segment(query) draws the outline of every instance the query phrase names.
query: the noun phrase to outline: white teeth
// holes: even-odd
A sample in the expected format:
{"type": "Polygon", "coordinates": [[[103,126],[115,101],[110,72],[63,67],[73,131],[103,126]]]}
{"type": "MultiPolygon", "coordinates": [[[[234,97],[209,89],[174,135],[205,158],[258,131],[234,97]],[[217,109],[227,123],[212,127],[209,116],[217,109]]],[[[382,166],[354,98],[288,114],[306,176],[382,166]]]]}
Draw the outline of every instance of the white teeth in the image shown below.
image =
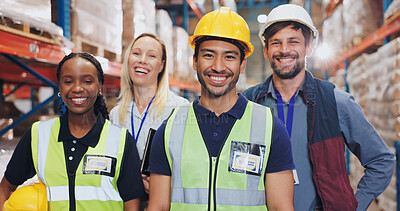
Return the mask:
{"type": "Polygon", "coordinates": [[[89,98],[74,98],[71,100],[77,103],[80,103],[88,99],[89,98]]]}
{"type": "Polygon", "coordinates": [[[217,81],[222,81],[226,79],[226,77],[220,77],[214,76],[210,76],[211,79],[217,81]]]}
{"type": "Polygon", "coordinates": [[[145,73],[145,74],[149,72],[147,69],[141,68],[137,68],[136,67],[135,72],[141,73],[145,73]]]}
{"type": "Polygon", "coordinates": [[[286,63],[291,61],[295,59],[292,58],[289,58],[285,59],[280,59],[278,60],[282,63],[286,63]]]}

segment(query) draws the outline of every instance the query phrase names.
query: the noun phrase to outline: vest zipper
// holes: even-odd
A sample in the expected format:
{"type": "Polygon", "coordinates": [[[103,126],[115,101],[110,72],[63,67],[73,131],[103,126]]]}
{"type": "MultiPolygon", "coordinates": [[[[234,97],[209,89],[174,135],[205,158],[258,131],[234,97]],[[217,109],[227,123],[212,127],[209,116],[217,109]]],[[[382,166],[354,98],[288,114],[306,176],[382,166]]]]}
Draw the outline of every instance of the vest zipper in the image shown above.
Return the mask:
{"type": "Polygon", "coordinates": [[[212,181],[211,179],[210,185],[212,182],[213,193],[214,193],[212,197],[213,197],[213,199],[214,211],[218,210],[217,209],[216,200],[216,186],[217,172],[220,155],[225,145],[226,141],[230,134],[232,129],[233,128],[235,124],[237,119],[235,119],[225,138],[224,139],[222,144],[220,148],[216,158],[213,160],[212,158],[213,163],[215,159],[214,176],[212,181]]]}
{"type": "Polygon", "coordinates": [[[210,211],[211,210],[211,197],[213,197],[213,208],[212,210],[216,211],[217,210],[216,205],[216,196],[215,192],[216,188],[216,179],[217,173],[216,175],[219,159],[220,154],[229,135],[232,129],[235,124],[237,119],[235,119],[225,138],[224,139],[222,144],[217,155],[214,160],[211,154],[210,149],[204,137],[203,132],[199,126],[199,120],[195,114],[195,116],[197,120],[197,126],[198,126],[202,136],[203,141],[206,146],[208,152],[209,158],[210,167],[209,182],[208,204],[208,209],[206,210],[210,211]],[[212,167],[215,161],[215,168],[212,167]],[[213,169],[215,169],[215,171],[213,172],[213,169]],[[213,173],[214,173],[214,177],[213,174],[213,173]]]}
{"type": "Polygon", "coordinates": [[[70,211],[76,211],[76,206],[75,191],[75,173],[72,173],[68,172],[68,177],[69,195],[69,199],[70,211]]]}
{"type": "Polygon", "coordinates": [[[195,115],[195,116],[197,120],[197,126],[198,126],[202,136],[202,139],[205,145],[208,152],[209,158],[210,167],[209,180],[209,185],[208,190],[209,188],[208,195],[208,206],[207,210],[210,211],[211,209],[211,205],[212,187],[212,183],[213,179],[212,178],[213,160],[211,154],[210,149],[206,141],[205,140],[203,133],[201,130],[201,128],[199,126],[199,118],[198,120],[197,115],[195,115]]]}

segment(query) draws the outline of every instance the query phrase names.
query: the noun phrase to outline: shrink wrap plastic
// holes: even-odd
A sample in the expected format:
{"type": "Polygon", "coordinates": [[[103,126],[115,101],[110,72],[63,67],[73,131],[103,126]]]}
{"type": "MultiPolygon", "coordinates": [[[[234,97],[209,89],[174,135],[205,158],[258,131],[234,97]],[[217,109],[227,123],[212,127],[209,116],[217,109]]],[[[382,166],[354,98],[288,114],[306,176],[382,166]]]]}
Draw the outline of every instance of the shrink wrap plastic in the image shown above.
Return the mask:
{"type": "Polygon", "coordinates": [[[338,5],[327,19],[324,20],[322,33],[325,41],[332,47],[338,47],[335,52],[336,55],[340,55],[341,51],[355,45],[359,44],[365,37],[374,32],[382,26],[383,22],[382,18],[383,14],[383,5],[382,0],[343,0],[343,3],[338,5]]]}
{"type": "Polygon", "coordinates": [[[189,34],[181,27],[174,27],[174,63],[175,66],[173,76],[175,78],[184,80],[189,82],[193,82],[195,79],[195,72],[193,69],[193,58],[194,50],[189,46],[188,42],[189,34]]]}
{"type": "Polygon", "coordinates": [[[162,41],[163,40],[166,46],[167,57],[166,70],[167,70],[169,75],[173,77],[174,64],[174,60],[173,29],[173,24],[171,19],[167,11],[163,10],[157,10],[157,20],[158,18],[157,24],[158,22],[157,33],[162,41]]]}
{"type": "Polygon", "coordinates": [[[344,26],[343,35],[344,43],[350,46],[358,44],[361,40],[382,26],[383,22],[382,18],[383,14],[383,7],[382,0],[343,0],[343,18],[344,26]]]}
{"type": "Polygon", "coordinates": [[[94,43],[101,45],[106,49],[119,55],[121,54],[122,24],[122,7],[121,0],[97,0],[94,4],[92,1],[82,0],[73,0],[71,3],[71,14],[72,18],[71,29],[72,40],[79,37],[94,43]]]}
{"type": "Polygon", "coordinates": [[[385,12],[384,14],[384,18],[387,19],[394,15],[395,15],[396,12],[400,11],[400,0],[392,0],[391,4],[389,6],[385,12]]]}
{"type": "Polygon", "coordinates": [[[0,0],[0,17],[6,17],[12,19],[16,23],[28,23],[32,27],[39,31],[46,31],[51,35],[53,39],[58,39],[63,37],[63,29],[51,21],[51,5],[49,0],[34,0],[36,1],[28,0],[0,0]]]}
{"type": "Polygon", "coordinates": [[[343,37],[343,21],[342,17],[343,5],[338,5],[334,11],[332,13],[330,17],[323,22],[323,29],[322,33],[324,42],[325,43],[334,51],[334,55],[339,55],[344,48],[343,37]]]}

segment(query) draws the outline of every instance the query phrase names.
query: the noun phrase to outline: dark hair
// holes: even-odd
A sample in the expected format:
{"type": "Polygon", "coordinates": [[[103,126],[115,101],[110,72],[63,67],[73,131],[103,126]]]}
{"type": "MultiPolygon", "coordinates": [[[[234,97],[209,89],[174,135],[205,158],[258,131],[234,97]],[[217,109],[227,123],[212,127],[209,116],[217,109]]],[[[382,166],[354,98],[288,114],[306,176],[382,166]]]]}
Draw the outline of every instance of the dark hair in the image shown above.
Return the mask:
{"type": "Polygon", "coordinates": [[[280,22],[277,22],[268,27],[264,32],[263,35],[265,39],[265,45],[267,48],[268,50],[268,40],[273,36],[279,31],[284,28],[288,26],[292,26],[292,29],[296,30],[301,29],[301,31],[305,39],[305,45],[308,46],[310,41],[312,32],[309,27],[308,27],[305,25],[295,21],[284,21],[280,22]]]}
{"type": "MultiPolygon", "coordinates": [[[[71,54],[65,56],[60,62],[57,67],[57,73],[56,73],[58,83],[60,80],[61,68],[65,62],[72,58],[79,57],[87,60],[93,64],[96,68],[98,72],[98,78],[102,85],[104,84],[104,73],[101,65],[99,61],[92,55],[88,53],[79,52],[77,53],[69,53],[71,54]]],[[[103,95],[98,95],[94,105],[94,111],[96,115],[100,112],[105,119],[109,119],[109,116],[105,101],[103,95]]],[[[61,104],[59,109],[61,114],[63,114],[61,107],[65,103],[61,104]]]]}
{"type": "Polygon", "coordinates": [[[207,36],[205,36],[200,38],[195,41],[195,47],[194,56],[197,61],[198,55],[198,53],[200,45],[202,42],[210,40],[218,40],[227,42],[232,44],[238,47],[240,52],[240,62],[241,64],[245,57],[246,47],[246,45],[234,39],[225,38],[221,37],[207,36]]]}

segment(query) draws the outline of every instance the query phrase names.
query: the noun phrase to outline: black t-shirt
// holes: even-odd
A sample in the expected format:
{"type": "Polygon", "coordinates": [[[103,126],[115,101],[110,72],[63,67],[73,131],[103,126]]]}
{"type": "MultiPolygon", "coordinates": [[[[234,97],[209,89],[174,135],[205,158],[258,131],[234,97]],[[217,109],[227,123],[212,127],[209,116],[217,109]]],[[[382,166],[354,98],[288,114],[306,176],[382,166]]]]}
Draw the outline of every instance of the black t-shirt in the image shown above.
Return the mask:
{"type": "MultiPolygon", "coordinates": [[[[88,147],[95,147],[98,143],[103,126],[105,121],[102,115],[98,115],[96,123],[92,129],[83,137],[79,139],[74,137],[70,132],[68,125],[68,120],[67,115],[60,116],[60,130],[58,140],[63,142],[66,164],[67,168],[67,172],[75,172],[81,160],[88,149],[88,147]]],[[[140,170],[140,161],[135,142],[129,132],[127,131],[125,143],[125,150],[122,159],[120,174],[117,183],[119,193],[124,202],[144,196],[144,190],[140,170]]],[[[8,164],[4,176],[12,185],[20,185],[36,174],[32,158],[31,143],[31,126],[21,138],[8,164]]]]}

